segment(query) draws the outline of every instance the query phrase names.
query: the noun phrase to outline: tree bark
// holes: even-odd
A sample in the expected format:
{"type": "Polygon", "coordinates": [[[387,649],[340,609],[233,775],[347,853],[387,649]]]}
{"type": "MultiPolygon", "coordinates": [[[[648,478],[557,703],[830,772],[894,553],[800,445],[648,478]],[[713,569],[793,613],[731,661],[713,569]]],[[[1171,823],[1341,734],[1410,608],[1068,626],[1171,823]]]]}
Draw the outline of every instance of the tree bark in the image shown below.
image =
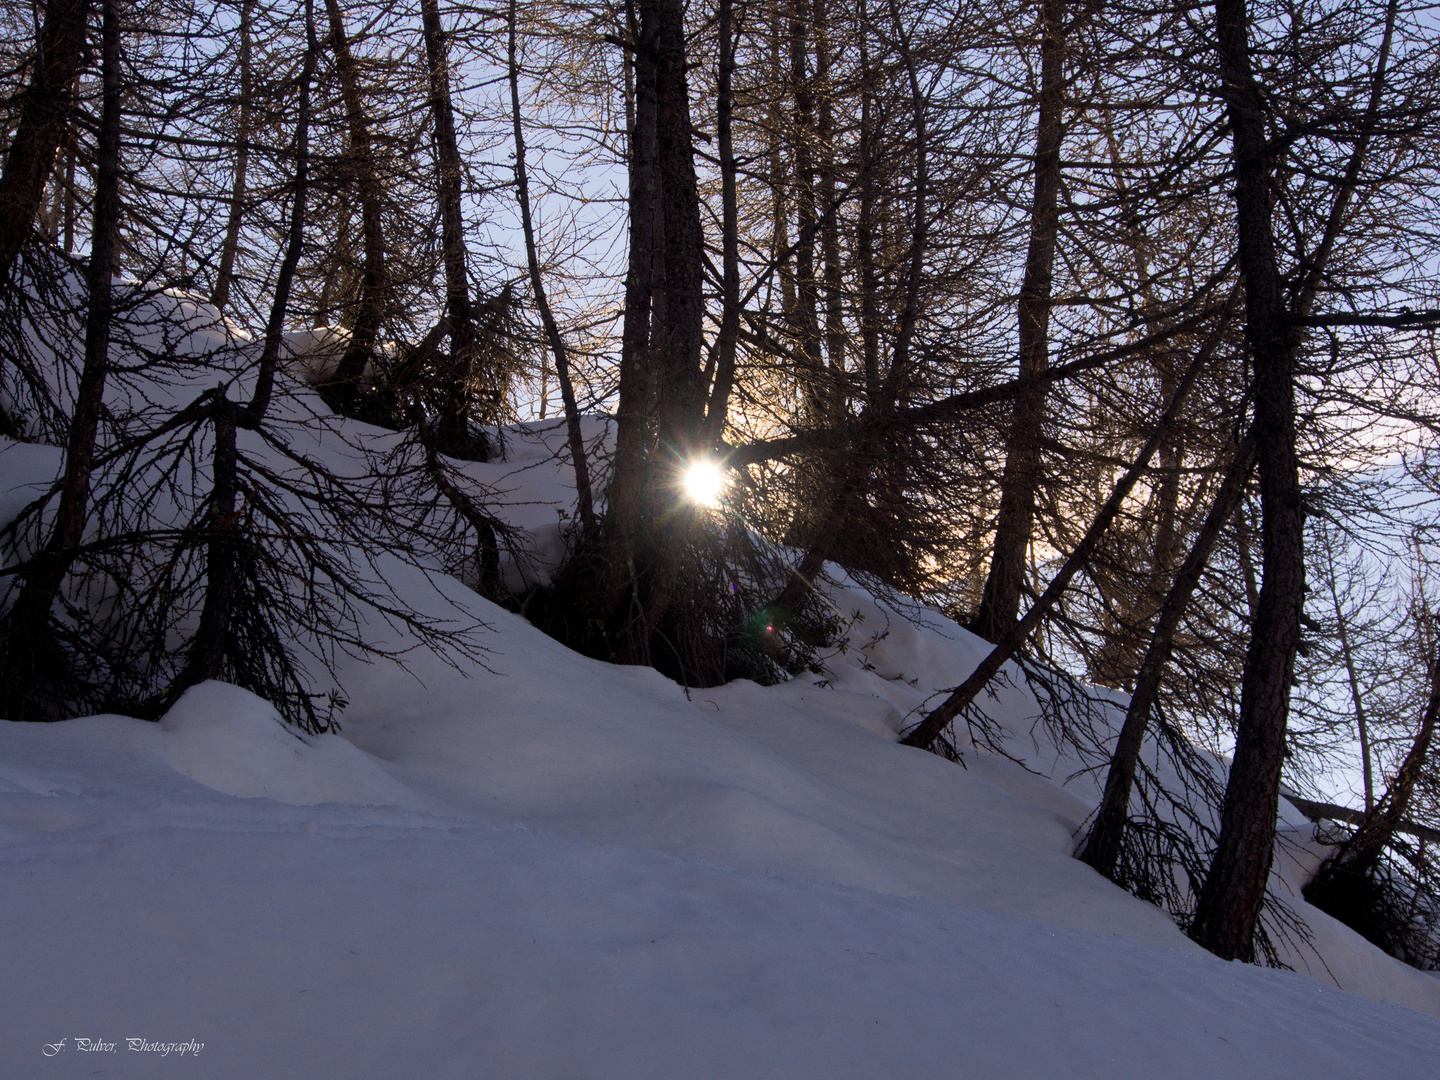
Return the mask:
{"type": "Polygon", "coordinates": [[[253,92],[252,69],[252,29],[255,0],[242,0],[238,64],[240,79],[235,164],[227,223],[216,280],[211,297],[212,304],[223,313],[228,305],[245,199],[251,132],[251,99],[253,92]]]}
{"type": "Polygon", "coordinates": [[[1440,713],[1440,660],[1432,644],[1428,661],[1428,697],[1416,735],[1401,765],[1381,800],[1364,814],[1352,835],[1323,863],[1315,877],[1303,890],[1306,900],[1344,922],[1386,950],[1400,954],[1407,943],[1406,921],[1394,919],[1393,900],[1384,882],[1375,880],[1384,852],[1398,831],[1414,832],[1434,842],[1435,831],[1408,822],[1405,816],[1430,751],[1440,713]]]}
{"type": "Polygon", "coordinates": [[[20,97],[18,127],[7,149],[0,179],[0,280],[7,278],[32,228],[43,199],[45,185],[53,168],[54,158],[69,123],[76,81],[80,70],[92,0],[46,0],[44,21],[39,32],[32,78],[20,97]]]}
{"type": "Polygon", "coordinates": [[[824,265],[823,282],[825,317],[825,339],[827,423],[835,423],[843,417],[846,406],[847,385],[846,352],[848,335],[844,322],[843,297],[843,269],[839,233],[839,217],[835,209],[837,201],[834,106],[835,94],[831,82],[832,57],[826,0],[812,0],[815,29],[816,68],[815,82],[818,89],[817,136],[819,163],[818,176],[820,200],[826,211],[820,227],[821,253],[824,265]]]}
{"type": "Polygon", "coordinates": [[[732,77],[735,67],[735,37],[732,0],[718,0],[718,28],[720,53],[717,77],[717,145],[721,178],[722,216],[722,319],[717,336],[715,374],[706,413],[705,440],[707,450],[723,435],[735,374],[740,323],[737,166],[734,154],[732,129],[733,107],[732,77]]]}
{"type": "MultiPolygon", "coordinates": [[[[1048,367],[1048,335],[1057,234],[1065,94],[1064,71],[1066,0],[1041,0],[1041,74],[1029,245],[1018,303],[1019,376],[1023,379],[1036,376],[1048,367]]],[[[1028,557],[1040,471],[1040,438],[1044,417],[1046,385],[1039,383],[1015,397],[1006,442],[1006,455],[992,559],[972,629],[987,640],[997,643],[1015,625],[1028,557]]]]}
{"type": "Polygon", "coordinates": [[[1256,442],[1260,481],[1263,551],[1261,586],[1244,670],[1236,748],[1222,810],[1220,835],[1214,860],[1201,893],[1190,935],[1224,959],[1254,959],[1254,936],[1273,856],[1280,778],[1304,591],[1303,510],[1295,445],[1294,378],[1299,341],[1286,309],[1277,264],[1270,206],[1271,157],[1267,142],[1263,99],[1250,64],[1246,0],[1216,0],[1217,39],[1225,98],[1232,131],[1239,260],[1246,287],[1246,334],[1252,355],[1256,442]]]}
{"type": "Polygon", "coordinates": [[[1401,765],[1377,806],[1366,815],[1366,820],[1329,862],[1336,868],[1342,867],[1353,873],[1371,869],[1377,864],[1384,847],[1402,827],[1423,768],[1426,763],[1440,717],[1440,657],[1432,655],[1428,667],[1429,694],[1415,737],[1401,765]]]}
{"type": "Polygon", "coordinates": [[[469,286],[462,206],[463,170],[456,137],[445,41],[437,0],[422,0],[422,23],[430,85],[430,105],[435,131],[443,258],[446,282],[446,312],[450,344],[448,383],[438,424],[437,441],[446,452],[463,452],[469,445],[469,402],[475,355],[475,332],[469,286]]]}
{"type": "Polygon", "coordinates": [[[1246,283],[1247,337],[1252,355],[1252,382],[1261,494],[1262,572],[1243,680],[1236,749],[1226,790],[1217,849],[1200,897],[1190,936],[1223,958],[1250,960],[1272,859],[1289,702],[1304,597],[1303,504],[1295,445],[1295,371],[1303,322],[1307,320],[1350,205],[1379,115],[1398,4],[1390,0],[1366,107],[1346,169],[1336,188],[1322,236],[1313,251],[1301,259],[1292,302],[1288,306],[1276,259],[1270,188],[1274,170],[1266,128],[1265,100],[1250,63],[1246,0],[1216,0],[1217,47],[1232,135],[1239,262],[1246,283]]]}
{"type": "MultiPolygon", "coordinates": [[[[905,302],[900,315],[889,366],[883,381],[876,371],[864,438],[850,448],[843,470],[832,479],[832,492],[826,513],[818,519],[800,563],[776,600],[770,606],[778,622],[788,619],[812,584],[851,518],[868,485],[873,464],[882,457],[887,437],[893,429],[895,412],[910,372],[910,352],[919,318],[920,297],[929,224],[927,200],[929,196],[928,135],[928,102],[920,84],[908,35],[894,0],[889,7],[910,87],[912,118],[915,128],[915,156],[913,213],[905,281],[905,302]]],[[[833,218],[833,207],[826,216],[833,218]]]]}
{"type": "Polygon", "coordinates": [[[209,410],[213,425],[215,448],[212,459],[213,487],[207,515],[206,590],[199,624],[184,667],[176,679],[167,702],[172,703],[184,689],[223,674],[225,658],[231,650],[231,627],[238,572],[236,556],[239,542],[237,522],[238,455],[236,438],[239,409],[221,390],[209,410]]]}
{"type": "Polygon", "coordinates": [[[789,313],[790,331],[796,341],[806,424],[822,423],[829,414],[821,348],[814,246],[818,223],[815,200],[814,144],[815,140],[815,108],[812,82],[808,69],[808,44],[811,16],[807,0],[789,0],[789,62],[793,109],[790,126],[798,236],[794,254],[796,298],[789,313]]]}
{"type": "Polygon", "coordinates": [[[295,142],[296,170],[286,248],[278,275],[262,349],[256,385],[250,402],[243,408],[227,399],[222,387],[206,411],[214,428],[213,487],[207,519],[206,590],[199,624],[184,666],[163,699],[163,708],[173,704],[184,690],[205,680],[221,677],[234,649],[232,629],[243,539],[238,528],[239,463],[237,429],[255,430],[262,423],[270,401],[293,276],[301,254],[308,188],[311,91],[319,49],[314,23],[313,0],[305,0],[307,46],[299,81],[299,104],[295,142]]]}
{"type": "Polygon", "coordinates": [[[703,246],[689,104],[682,0],[659,0],[659,32],[657,38],[656,169],[664,267],[662,294],[651,329],[653,356],[658,365],[657,446],[650,464],[648,516],[654,532],[648,559],[651,579],[643,602],[645,625],[652,630],[660,625],[672,602],[681,551],[693,519],[693,509],[679,499],[682,469],[703,454],[706,389],[701,361],[703,338],[703,246]]]}
{"type": "Polygon", "coordinates": [[[452,481],[440,459],[436,437],[417,405],[413,417],[424,458],[426,472],[432,482],[455,511],[475,532],[479,543],[479,592],[488,599],[499,602],[504,591],[500,572],[499,547],[495,519],[483,512],[468,495],[452,481]]]}
{"type": "Polygon", "coordinates": [[[325,0],[332,46],[345,110],[349,141],[347,156],[351,175],[360,203],[364,262],[359,296],[353,311],[350,342],[330,382],[342,404],[351,406],[357,397],[364,370],[373,355],[377,335],[389,298],[389,284],[386,272],[382,213],[383,191],[375,161],[368,119],[364,106],[358,67],[350,48],[338,0],[325,0]]]}
{"type": "Polygon", "coordinates": [[[631,254],[627,287],[616,461],[606,528],[606,602],[616,658],[627,663],[649,663],[651,636],[671,605],[683,545],[694,513],[680,498],[680,471],[704,448],[706,385],[701,360],[703,329],[703,255],[686,74],[683,4],[678,0],[636,0],[636,125],[631,145],[631,254]],[[652,451],[648,434],[652,402],[655,440],[652,451]]]}
{"type": "Polygon", "coordinates": [[[635,121],[629,140],[629,250],[621,349],[615,461],[608,491],[605,592],[622,607],[621,594],[632,594],[636,584],[635,558],[646,464],[646,445],[651,413],[649,363],[655,239],[657,71],[658,14],[653,0],[632,0],[635,121]]]}
{"type": "Polygon", "coordinates": [[[91,253],[86,276],[88,301],[82,369],[66,445],[65,464],[55,521],[48,541],[25,574],[24,582],[5,622],[3,644],[3,665],[0,669],[0,694],[10,719],[57,719],[46,706],[37,704],[36,696],[50,679],[36,669],[51,638],[50,613],[66,574],[74,563],[88,517],[90,487],[107,373],[120,212],[121,61],[119,0],[102,0],[102,110],[97,150],[91,253]]]}
{"type": "Polygon", "coordinates": [[[689,104],[682,0],[661,0],[657,65],[656,164],[663,210],[665,261],[665,321],[652,329],[652,336],[658,336],[663,388],[658,411],[658,437],[664,450],[687,461],[696,450],[706,398],[701,357],[703,337],[703,246],[689,104]]]}
{"type": "Polygon", "coordinates": [[[874,246],[874,234],[879,196],[875,175],[877,125],[876,110],[875,73],[871,63],[868,46],[869,19],[865,0],[860,0],[861,111],[859,141],[860,145],[859,200],[855,257],[859,267],[861,363],[866,403],[873,409],[880,399],[880,322],[878,299],[879,284],[874,246]]]}
{"type": "Polygon", "coordinates": [[[240,426],[250,429],[258,427],[266,412],[272,396],[289,296],[303,247],[304,229],[309,181],[309,139],[311,119],[311,92],[320,49],[314,27],[313,0],[306,0],[307,50],[303,61],[299,84],[299,106],[295,143],[296,171],[285,253],[278,273],[259,364],[255,391],[240,420],[240,426]]]}
{"type": "Polygon", "coordinates": [[[1354,651],[1336,580],[1336,568],[1332,543],[1326,542],[1324,547],[1327,564],[1329,588],[1336,625],[1336,633],[1347,678],[1347,684],[1354,713],[1361,759],[1364,805],[1367,816],[1374,808],[1374,784],[1369,727],[1363,692],[1355,664],[1354,651]]]}

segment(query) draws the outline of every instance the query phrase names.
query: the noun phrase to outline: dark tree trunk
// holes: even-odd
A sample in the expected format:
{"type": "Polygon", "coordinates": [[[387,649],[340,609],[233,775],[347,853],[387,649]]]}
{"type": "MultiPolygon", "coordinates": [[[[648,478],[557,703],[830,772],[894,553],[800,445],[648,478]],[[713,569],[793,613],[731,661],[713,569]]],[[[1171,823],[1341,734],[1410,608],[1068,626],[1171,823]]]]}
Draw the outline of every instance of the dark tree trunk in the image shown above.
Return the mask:
{"type": "Polygon", "coordinates": [[[69,431],[56,518],[48,541],[25,574],[24,583],[6,619],[0,665],[0,694],[10,719],[58,719],[50,706],[36,702],[52,679],[41,670],[51,638],[50,615],[60,587],[76,556],[88,518],[90,485],[107,373],[120,212],[121,65],[119,0],[102,0],[102,109],[97,154],[91,253],[86,275],[88,303],[82,369],[69,431]]]}
{"type": "Polygon", "coordinates": [[[633,17],[635,121],[629,136],[629,257],[626,283],[619,383],[616,454],[608,492],[606,593],[617,598],[617,605],[629,607],[618,598],[633,593],[637,574],[635,560],[647,456],[646,449],[652,409],[649,368],[655,237],[657,73],[658,17],[653,0],[635,0],[638,10],[633,17]]]}
{"type": "Polygon", "coordinates": [[[231,652],[231,626],[238,572],[236,556],[239,542],[236,511],[238,459],[236,437],[239,408],[224,396],[222,391],[211,407],[215,445],[212,462],[213,486],[207,517],[207,586],[199,624],[184,668],[176,679],[170,698],[172,702],[185,688],[222,676],[227,653],[231,652]]]}
{"type": "Polygon", "coordinates": [[[301,253],[308,188],[311,91],[319,51],[311,0],[306,1],[307,46],[299,82],[299,105],[295,143],[296,169],[286,248],[277,278],[252,399],[243,409],[219,391],[208,410],[214,429],[213,488],[207,517],[206,590],[199,625],[185,664],[160,705],[166,709],[190,686],[224,675],[228,661],[236,660],[233,623],[244,539],[238,526],[239,464],[237,429],[257,429],[264,419],[271,397],[290,290],[301,253]]]}
{"type": "Polygon", "coordinates": [[[479,544],[478,575],[479,592],[488,599],[499,603],[504,592],[500,571],[499,546],[495,519],[482,511],[470,497],[453,482],[440,458],[435,433],[429,426],[423,412],[416,406],[413,418],[424,455],[426,472],[437,489],[461,518],[474,530],[479,544]]]}
{"type": "Polygon", "coordinates": [[[219,266],[211,300],[215,307],[222,312],[228,307],[234,264],[236,259],[245,198],[251,134],[251,99],[253,92],[252,67],[252,29],[255,0],[242,0],[239,32],[239,70],[240,78],[235,162],[229,211],[219,266]]]}
{"type": "MultiPolygon", "coordinates": [[[[770,606],[777,622],[789,619],[836,546],[871,482],[871,475],[893,431],[892,420],[911,370],[910,354],[920,310],[920,296],[929,226],[928,209],[929,185],[928,102],[920,84],[908,35],[895,4],[889,5],[911,93],[912,121],[915,127],[915,161],[911,232],[905,280],[905,303],[900,314],[888,371],[883,380],[867,369],[867,390],[871,398],[864,439],[851,448],[843,467],[832,479],[830,497],[824,514],[817,516],[806,550],[780,595],[770,606]]],[[[834,218],[832,206],[826,216],[834,218]]],[[[873,296],[868,310],[873,313],[873,296]]]]}
{"type": "Polygon", "coordinates": [[[878,299],[879,286],[874,241],[879,195],[875,176],[877,131],[875,77],[868,50],[869,21],[865,0],[860,0],[860,55],[861,65],[860,172],[856,182],[859,189],[856,253],[860,282],[860,324],[862,373],[866,401],[871,408],[876,407],[880,397],[880,321],[878,299]]]}
{"type": "Polygon", "coordinates": [[[706,389],[701,362],[703,338],[703,245],[688,93],[682,0],[659,0],[660,27],[657,42],[656,168],[663,235],[663,303],[651,328],[653,357],[658,364],[657,447],[651,462],[648,515],[655,532],[650,555],[651,577],[643,604],[646,625],[653,630],[665,616],[673,597],[680,556],[694,512],[679,500],[679,478],[685,466],[703,454],[706,389]]]}
{"type": "MultiPolygon", "coordinates": [[[[1041,0],[1041,77],[1029,245],[1018,303],[1019,376],[1023,379],[1041,375],[1048,366],[1048,338],[1054,262],[1056,246],[1065,96],[1064,73],[1066,0],[1041,0]]],[[[1016,395],[1006,440],[1006,459],[991,563],[972,629],[987,640],[997,642],[1016,624],[1032,532],[1036,494],[1040,480],[1040,435],[1043,427],[1046,384],[1040,383],[1016,395]]]]}
{"type": "Polygon", "coordinates": [[[818,221],[815,202],[815,109],[813,88],[808,68],[808,44],[811,14],[807,0],[789,0],[789,46],[790,80],[793,102],[791,133],[798,240],[794,250],[796,300],[789,313],[790,331],[797,344],[802,397],[805,403],[805,423],[810,426],[824,423],[828,412],[818,316],[818,297],[814,250],[818,221]]]}
{"type": "Polygon", "coordinates": [[[47,0],[31,81],[20,96],[18,125],[7,149],[0,181],[0,281],[7,277],[32,228],[43,199],[45,184],[51,173],[55,155],[67,130],[77,77],[80,70],[92,0],[47,0]]]}
{"type": "Polygon", "coordinates": [[[450,344],[450,370],[437,433],[438,443],[444,452],[461,453],[469,447],[469,403],[475,353],[475,335],[467,269],[467,258],[462,211],[462,165],[456,137],[445,40],[437,0],[421,0],[422,19],[430,86],[430,106],[434,124],[439,176],[439,204],[446,285],[446,313],[450,344]]]}
{"type": "Polygon", "coordinates": [[[685,66],[683,6],[678,0],[638,0],[635,45],[636,124],[631,143],[631,255],[627,287],[616,461],[607,520],[607,601],[615,654],[623,662],[649,662],[652,635],[669,608],[692,512],[679,499],[678,481],[682,467],[702,450],[705,438],[706,383],[701,362],[703,305],[702,241],[685,66]],[[648,435],[652,407],[655,427],[653,450],[648,435]]]}
{"type": "Polygon", "coordinates": [[[834,424],[843,420],[846,404],[846,348],[848,335],[844,322],[843,297],[843,270],[839,234],[839,215],[837,211],[836,156],[834,141],[834,91],[830,84],[832,60],[826,0],[813,0],[816,48],[816,82],[820,96],[817,119],[817,135],[819,162],[819,194],[825,213],[821,226],[821,252],[824,264],[823,286],[825,313],[825,328],[827,423],[834,424]]]}
{"type": "Polygon", "coordinates": [[[1371,813],[1375,806],[1371,742],[1364,696],[1355,664],[1354,651],[1336,583],[1336,569],[1333,556],[1333,549],[1327,542],[1326,547],[1332,604],[1336,620],[1336,633],[1347,677],[1347,683],[1354,713],[1362,767],[1362,779],[1365,814],[1371,813]]]}
{"type": "Polygon", "coordinates": [[[379,328],[389,301],[390,288],[386,272],[382,216],[383,191],[375,161],[368,117],[364,107],[358,67],[350,48],[338,0],[325,0],[331,39],[346,117],[349,142],[347,153],[349,172],[360,202],[364,262],[359,295],[353,310],[350,342],[330,382],[342,405],[354,404],[366,365],[372,359],[379,328]]]}
{"type": "Polygon", "coordinates": [[[1266,128],[1265,100],[1250,63],[1246,0],[1216,0],[1217,48],[1232,136],[1239,263],[1246,287],[1246,334],[1252,357],[1252,384],[1261,498],[1262,569],[1243,681],[1236,747],[1222,809],[1220,837],[1191,928],[1191,937],[1223,958],[1250,960],[1272,860],[1289,703],[1304,597],[1303,504],[1295,442],[1295,375],[1302,321],[1309,315],[1352,200],[1379,116],[1398,4],[1389,0],[1365,115],[1358,124],[1348,166],[1336,185],[1323,233],[1313,249],[1301,259],[1289,306],[1278,269],[1271,213],[1271,184],[1275,173],[1266,128]]]}
{"type": "MultiPolygon", "coordinates": [[[[1177,530],[1180,490],[1180,471],[1184,454],[1183,428],[1178,426],[1158,449],[1158,470],[1153,480],[1150,507],[1153,532],[1148,576],[1138,588],[1122,586],[1104,599],[1113,611],[1100,650],[1092,662],[1092,674],[1101,684],[1122,689],[1132,686],[1138,675],[1141,637],[1162,606],[1172,583],[1180,538],[1177,530]]],[[[1114,131],[1109,94],[1100,93],[1101,121],[1117,183],[1117,196],[1125,245],[1129,250],[1135,276],[1135,288],[1147,336],[1158,340],[1147,357],[1158,384],[1160,400],[1169,400],[1175,388],[1175,350],[1165,339],[1165,320],[1158,315],[1163,306],[1155,295],[1149,240],[1145,231],[1145,207],[1124,178],[1132,171],[1114,131]]]]}
{"type": "Polygon", "coordinates": [[[1262,97],[1250,65],[1246,0],[1216,0],[1217,36],[1223,87],[1232,131],[1239,260],[1246,287],[1246,334],[1252,356],[1256,436],[1261,498],[1263,553],[1261,585],[1244,672],[1236,748],[1225,795],[1218,846],[1200,898],[1190,935],[1221,958],[1252,960],[1254,937],[1272,860],[1289,703],[1304,592],[1303,509],[1295,445],[1294,377],[1298,340],[1282,295],[1271,220],[1270,193],[1271,168],[1262,97]]]}
{"type": "Polygon", "coordinates": [[[306,0],[307,34],[309,38],[300,76],[299,103],[295,143],[296,171],[285,253],[278,273],[262,349],[255,390],[240,422],[242,427],[253,429],[262,421],[272,396],[289,298],[295,272],[302,254],[309,181],[309,144],[312,86],[320,48],[314,31],[313,0],[306,0]]]}
{"type": "Polygon", "coordinates": [[[1368,809],[1354,833],[1323,863],[1314,880],[1305,887],[1304,896],[1309,902],[1348,925],[1386,951],[1404,957],[1411,942],[1414,918],[1411,906],[1413,894],[1396,897],[1394,886],[1386,882],[1381,868],[1383,854],[1396,832],[1414,829],[1404,818],[1430,751],[1440,713],[1440,658],[1432,648],[1428,663],[1429,694],[1415,738],[1385,794],[1373,808],[1368,809]]]}
{"type": "Polygon", "coordinates": [[[735,67],[735,36],[732,0],[719,0],[718,27],[720,53],[717,80],[717,142],[722,188],[722,318],[717,337],[715,374],[706,413],[705,440],[707,449],[722,437],[734,382],[740,321],[737,168],[733,147],[732,125],[733,109],[732,77],[735,67]]]}
{"type": "Polygon", "coordinates": [[[783,57],[782,43],[789,37],[788,22],[785,15],[786,3],[781,0],[773,0],[767,6],[770,19],[768,52],[769,72],[775,89],[769,96],[767,111],[767,162],[771,218],[771,250],[769,254],[781,283],[781,310],[787,320],[793,320],[796,307],[795,273],[791,264],[789,232],[789,200],[787,196],[791,178],[786,172],[783,149],[787,122],[784,115],[782,88],[787,77],[783,57]]]}
{"type": "Polygon", "coordinates": [[[663,448],[686,459],[695,452],[706,400],[700,359],[703,339],[703,246],[688,94],[682,0],[660,0],[660,31],[658,36],[656,165],[664,223],[665,321],[652,329],[652,338],[657,338],[663,391],[658,405],[658,437],[663,448]]]}

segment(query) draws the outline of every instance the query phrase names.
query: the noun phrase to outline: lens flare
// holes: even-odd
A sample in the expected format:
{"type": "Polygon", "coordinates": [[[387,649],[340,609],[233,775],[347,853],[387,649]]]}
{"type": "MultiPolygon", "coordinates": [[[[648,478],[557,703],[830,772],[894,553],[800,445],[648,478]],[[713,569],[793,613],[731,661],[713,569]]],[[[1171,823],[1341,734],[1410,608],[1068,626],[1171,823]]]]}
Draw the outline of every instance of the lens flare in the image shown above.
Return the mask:
{"type": "Polygon", "coordinates": [[[692,463],[686,470],[683,476],[683,484],[685,495],[691,502],[704,507],[714,507],[719,505],[727,485],[727,477],[725,471],[718,463],[708,460],[692,463]]]}

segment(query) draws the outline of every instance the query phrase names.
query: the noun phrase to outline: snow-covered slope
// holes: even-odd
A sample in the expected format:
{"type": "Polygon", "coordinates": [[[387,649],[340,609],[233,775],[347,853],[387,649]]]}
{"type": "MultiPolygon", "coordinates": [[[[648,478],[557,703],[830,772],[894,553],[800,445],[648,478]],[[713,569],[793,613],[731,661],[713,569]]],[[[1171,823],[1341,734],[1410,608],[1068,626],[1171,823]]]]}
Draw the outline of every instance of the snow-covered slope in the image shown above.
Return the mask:
{"type": "MultiPolygon", "coordinates": [[[[823,675],[765,689],[748,682],[688,693],[650,670],[609,666],[580,657],[454,582],[396,564],[387,571],[395,595],[488,625],[486,666],[456,670],[427,655],[342,663],[343,734],[300,738],[249,693],[212,682],[192,689],[158,725],[110,715],[47,725],[0,725],[0,1076],[9,1077],[976,1077],[1418,1077],[1432,1074],[1440,1045],[1440,981],[1398,964],[1296,899],[1316,948],[1290,961],[1315,976],[1222,963],[1190,944],[1166,917],[1071,859],[1074,832],[1096,800],[1095,779],[1032,731],[1034,702],[1013,687],[986,704],[1030,768],[968,748],[965,768],[895,744],[895,728],[931,694],[962,679],[984,645],[930,611],[906,617],[839,575],[833,595],[850,628],[823,675]]],[[[542,578],[558,555],[567,471],[546,452],[558,433],[541,428],[510,432],[508,462],[474,467],[476,479],[511,495],[512,517],[530,536],[530,559],[510,572],[542,578]]],[[[50,479],[58,459],[43,447],[0,448],[0,511],[11,515],[27,498],[17,486],[50,479]]],[[[1279,883],[1297,885],[1303,866],[1282,864],[1279,883]]],[[[328,432],[315,445],[343,458],[328,432]]]]}
{"type": "Polygon", "coordinates": [[[654,676],[577,660],[492,611],[499,674],[425,688],[372,670],[347,734],[297,740],[250,694],[214,683],[194,689],[159,726],[114,716],[0,729],[0,899],[8,927],[0,942],[0,1043],[6,1076],[397,1077],[1210,1077],[1222,1075],[1297,1077],[1425,1076],[1440,1048],[1440,1022],[1340,992],[1302,975],[1223,963],[1189,946],[1160,916],[1067,858],[1073,808],[1064,793],[973,757],[971,771],[890,744],[871,727],[882,708],[838,691],[740,686],[686,697],[654,676]],[[163,1064],[124,1040],[205,1044],[195,1059],[163,1064]],[[114,1052],[79,1050],[77,1038],[115,1043],[114,1052]]]}

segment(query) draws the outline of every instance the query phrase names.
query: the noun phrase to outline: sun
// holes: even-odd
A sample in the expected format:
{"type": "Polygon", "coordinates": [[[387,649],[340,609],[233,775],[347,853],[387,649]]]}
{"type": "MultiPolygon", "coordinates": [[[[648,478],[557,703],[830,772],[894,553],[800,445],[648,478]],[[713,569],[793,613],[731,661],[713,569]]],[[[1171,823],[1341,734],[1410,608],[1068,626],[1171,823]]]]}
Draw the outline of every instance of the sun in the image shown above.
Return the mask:
{"type": "Polygon", "coordinates": [[[725,470],[713,460],[703,460],[692,463],[683,473],[683,487],[686,497],[692,502],[703,507],[712,508],[719,505],[728,482],[725,470]]]}

